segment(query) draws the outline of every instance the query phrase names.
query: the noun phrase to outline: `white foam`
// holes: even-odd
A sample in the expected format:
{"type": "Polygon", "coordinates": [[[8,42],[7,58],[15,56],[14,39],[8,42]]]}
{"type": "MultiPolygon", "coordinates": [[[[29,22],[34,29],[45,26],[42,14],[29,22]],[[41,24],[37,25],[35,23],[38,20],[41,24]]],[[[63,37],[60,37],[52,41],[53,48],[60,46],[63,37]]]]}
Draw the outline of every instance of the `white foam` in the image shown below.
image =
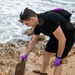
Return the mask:
{"type": "MultiPolygon", "coordinates": [[[[27,28],[27,27],[22,24],[17,20],[19,20],[19,16],[20,12],[24,10],[24,8],[28,7],[28,8],[32,9],[36,12],[38,13],[43,12],[47,10],[49,10],[57,7],[61,7],[66,9],[70,11],[71,12],[73,10],[75,10],[75,8],[73,4],[75,4],[75,1],[73,1],[73,2],[69,0],[70,1],[60,0],[0,0],[0,43],[9,41],[10,40],[18,39],[29,40],[32,38],[23,34],[27,28]]],[[[73,12],[72,21],[75,19],[75,15],[73,12]]]]}

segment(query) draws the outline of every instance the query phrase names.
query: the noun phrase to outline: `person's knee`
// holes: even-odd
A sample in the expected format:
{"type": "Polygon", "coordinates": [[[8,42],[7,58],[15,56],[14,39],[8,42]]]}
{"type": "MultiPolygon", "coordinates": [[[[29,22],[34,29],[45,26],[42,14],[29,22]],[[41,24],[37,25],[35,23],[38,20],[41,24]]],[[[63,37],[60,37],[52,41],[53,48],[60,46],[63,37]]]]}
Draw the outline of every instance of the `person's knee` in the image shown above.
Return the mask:
{"type": "Polygon", "coordinates": [[[50,57],[51,53],[50,53],[46,51],[44,51],[44,56],[46,57],[50,57]]]}

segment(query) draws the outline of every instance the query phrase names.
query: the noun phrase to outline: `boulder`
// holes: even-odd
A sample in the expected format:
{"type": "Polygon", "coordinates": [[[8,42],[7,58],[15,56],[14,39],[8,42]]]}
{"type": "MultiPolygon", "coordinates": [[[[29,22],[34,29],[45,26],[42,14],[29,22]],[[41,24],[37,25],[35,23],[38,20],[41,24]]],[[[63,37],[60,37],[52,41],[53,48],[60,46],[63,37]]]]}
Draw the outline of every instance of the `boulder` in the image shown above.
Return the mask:
{"type": "Polygon", "coordinates": [[[28,36],[34,35],[33,34],[34,29],[32,28],[28,29],[27,29],[24,34],[26,34],[28,36]]]}

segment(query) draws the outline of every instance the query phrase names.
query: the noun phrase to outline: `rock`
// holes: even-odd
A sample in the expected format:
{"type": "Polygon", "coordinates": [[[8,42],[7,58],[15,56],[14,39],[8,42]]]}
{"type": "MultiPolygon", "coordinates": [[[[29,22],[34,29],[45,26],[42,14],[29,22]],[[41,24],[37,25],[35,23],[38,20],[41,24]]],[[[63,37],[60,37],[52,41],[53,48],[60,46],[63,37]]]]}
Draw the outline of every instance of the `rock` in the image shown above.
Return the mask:
{"type": "Polygon", "coordinates": [[[11,75],[10,72],[11,72],[11,68],[7,68],[5,71],[5,75],[11,75]]]}
{"type": "Polygon", "coordinates": [[[73,14],[75,11],[72,11],[73,14]]]}
{"type": "Polygon", "coordinates": [[[8,47],[15,47],[15,44],[11,42],[7,42],[5,45],[8,47]]]}
{"type": "Polygon", "coordinates": [[[16,48],[12,47],[8,47],[7,50],[7,54],[9,54],[12,58],[16,58],[14,57],[18,58],[20,55],[20,50],[19,52],[16,48]]]}
{"type": "Polygon", "coordinates": [[[6,65],[8,63],[4,60],[1,60],[0,63],[0,65],[6,65]]]}
{"type": "Polygon", "coordinates": [[[26,43],[24,40],[18,40],[18,42],[16,43],[23,45],[26,43]]]}
{"type": "Polygon", "coordinates": [[[34,29],[32,28],[28,29],[27,28],[27,32],[26,30],[24,34],[26,34],[28,36],[34,35],[33,34],[34,29]]]}
{"type": "Polygon", "coordinates": [[[45,40],[45,38],[46,40],[45,35],[40,35],[39,39],[37,40],[41,41],[45,40]]]}
{"type": "Polygon", "coordinates": [[[8,53],[10,56],[14,56],[15,54],[15,50],[14,52],[15,48],[11,47],[7,47],[8,53]]]}
{"type": "Polygon", "coordinates": [[[75,22],[73,22],[74,27],[75,26],[75,22]]]}
{"type": "Polygon", "coordinates": [[[0,47],[3,47],[3,44],[0,43],[0,47]]]}

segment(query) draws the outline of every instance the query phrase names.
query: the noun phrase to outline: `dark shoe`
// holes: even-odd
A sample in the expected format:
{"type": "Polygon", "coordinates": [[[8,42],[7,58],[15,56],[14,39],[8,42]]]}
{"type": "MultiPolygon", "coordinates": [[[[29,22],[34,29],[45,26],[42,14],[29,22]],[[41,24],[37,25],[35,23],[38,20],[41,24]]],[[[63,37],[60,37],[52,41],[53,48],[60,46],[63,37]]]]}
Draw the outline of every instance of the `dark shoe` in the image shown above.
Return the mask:
{"type": "Polygon", "coordinates": [[[38,74],[45,75],[49,75],[46,73],[41,73],[40,70],[33,70],[33,72],[38,74]]]}

